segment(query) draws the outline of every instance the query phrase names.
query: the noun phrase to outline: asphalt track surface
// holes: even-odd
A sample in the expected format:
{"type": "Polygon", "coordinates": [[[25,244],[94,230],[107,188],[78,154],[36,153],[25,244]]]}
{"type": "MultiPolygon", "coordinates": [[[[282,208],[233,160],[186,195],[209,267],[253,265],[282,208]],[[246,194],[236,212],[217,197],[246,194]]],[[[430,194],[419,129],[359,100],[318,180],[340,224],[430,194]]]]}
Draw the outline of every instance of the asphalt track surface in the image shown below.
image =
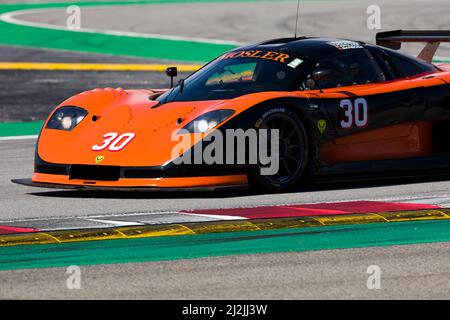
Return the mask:
{"type": "Polygon", "coordinates": [[[449,244],[428,244],[424,245],[398,246],[391,247],[317,251],[235,256],[160,262],[90,266],[81,268],[81,290],[68,290],[66,286],[67,275],[65,268],[6,271],[0,272],[1,289],[0,298],[7,299],[200,299],[388,299],[448,299],[450,292],[448,262],[449,244]],[[381,290],[367,290],[367,267],[373,264],[379,265],[382,272],[381,290]]]}
{"type": "MultiPolygon", "coordinates": [[[[230,298],[285,298],[289,299],[312,298],[448,298],[450,291],[448,267],[449,247],[446,243],[438,244],[399,246],[391,247],[222,257],[161,262],[83,267],[83,290],[67,290],[65,283],[67,276],[64,268],[9,271],[0,272],[1,289],[0,298],[230,298]],[[380,265],[383,270],[382,290],[368,290],[366,286],[366,267],[373,264],[380,265]]],[[[313,186],[283,194],[255,194],[248,192],[184,193],[99,193],[28,188],[11,184],[9,179],[29,177],[33,169],[34,140],[29,140],[0,141],[0,220],[7,221],[21,219],[49,219],[58,217],[121,216],[148,212],[157,223],[171,222],[171,211],[205,208],[218,208],[360,200],[388,200],[433,203],[450,207],[450,182],[444,177],[429,181],[421,179],[313,186]]],[[[151,6],[151,10],[159,10],[149,23],[147,11],[137,6],[113,11],[121,17],[114,20],[114,30],[122,30],[225,39],[245,42],[290,35],[295,7],[292,2],[279,4],[231,4],[184,5],[183,10],[175,10],[165,6],[151,6]],[[187,19],[191,13],[197,19],[187,19]],[[180,25],[181,21],[189,25],[180,25]]],[[[62,72],[1,71],[2,89],[0,109],[1,120],[21,120],[42,119],[64,96],[88,87],[111,86],[132,87],[164,87],[167,80],[162,74],[97,72],[90,73],[62,72]],[[28,89],[16,88],[25,81],[28,89]]],[[[323,34],[368,40],[374,39],[374,32],[366,30],[364,13],[369,1],[339,1],[332,2],[305,3],[303,9],[302,34],[323,34]],[[345,21],[354,19],[351,24],[345,21]]],[[[377,1],[383,6],[383,29],[412,28],[450,28],[449,8],[446,1],[377,1]]],[[[38,57],[43,61],[58,55],[65,61],[95,61],[97,57],[42,50],[29,55],[29,49],[17,48],[4,56],[16,61],[31,61],[29,57],[38,57]]],[[[97,28],[111,28],[107,14],[99,15],[95,7],[86,12],[86,22],[97,28]]],[[[50,14],[25,17],[32,20],[58,23],[58,17],[50,14]]],[[[443,56],[450,54],[444,49],[438,53],[443,56]]],[[[1,53],[11,49],[0,48],[1,53]]]]}

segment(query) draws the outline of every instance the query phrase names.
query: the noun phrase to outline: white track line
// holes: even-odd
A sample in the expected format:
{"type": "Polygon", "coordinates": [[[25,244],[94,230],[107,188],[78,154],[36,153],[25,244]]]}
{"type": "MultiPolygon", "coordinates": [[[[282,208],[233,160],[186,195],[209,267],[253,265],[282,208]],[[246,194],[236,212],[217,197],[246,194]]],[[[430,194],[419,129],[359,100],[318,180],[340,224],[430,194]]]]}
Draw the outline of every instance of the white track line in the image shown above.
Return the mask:
{"type": "Polygon", "coordinates": [[[45,11],[58,10],[59,9],[30,9],[7,12],[0,15],[0,20],[7,23],[18,25],[38,28],[42,28],[75,32],[92,33],[104,34],[116,36],[121,36],[145,38],[155,38],[164,40],[181,41],[227,45],[240,45],[243,43],[232,41],[217,39],[213,39],[193,37],[176,36],[147,33],[140,33],[124,31],[104,30],[91,28],[69,29],[67,27],[45,23],[34,22],[18,19],[17,16],[25,14],[42,13],[45,11]]]}
{"type": "Polygon", "coordinates": [[[111,224],[114,226],[129,226],[144,225],[143,223],[137,222],[123,221],[109,220],[91,219],[82,219],[86,221],[98,222],[107,224],[111,224]]]}
{"type": "Polygon", "coordinates": [[[10,136],[0,137],[0,141],[20,140],[35,139],[39,138],[38,137],[38,135],[21,135],[19,136],[10,136]]]}
{"type": "Polygon", "coordinates": [[[202,214],[198,213],[192,213],[182,212],[181,210],[180,214],[194,216],[208,218],[220,220],[247,220],[247,218],[239,216],[235,216],[219,215],[202,214]]]}

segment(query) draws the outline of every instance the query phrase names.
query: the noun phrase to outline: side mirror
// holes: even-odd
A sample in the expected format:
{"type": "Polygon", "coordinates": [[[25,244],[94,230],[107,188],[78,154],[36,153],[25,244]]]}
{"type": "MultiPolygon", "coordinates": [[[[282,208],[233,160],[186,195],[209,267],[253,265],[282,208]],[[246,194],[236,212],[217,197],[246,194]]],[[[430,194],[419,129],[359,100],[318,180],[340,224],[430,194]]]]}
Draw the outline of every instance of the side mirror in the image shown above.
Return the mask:
{"type": "Polygon", "coordinates": [[[173,78],[177,76],[178,74],[177,67],[168,67],[166,70],[166,75],[171,78],[171,89],[173,86],[173,78]]]}

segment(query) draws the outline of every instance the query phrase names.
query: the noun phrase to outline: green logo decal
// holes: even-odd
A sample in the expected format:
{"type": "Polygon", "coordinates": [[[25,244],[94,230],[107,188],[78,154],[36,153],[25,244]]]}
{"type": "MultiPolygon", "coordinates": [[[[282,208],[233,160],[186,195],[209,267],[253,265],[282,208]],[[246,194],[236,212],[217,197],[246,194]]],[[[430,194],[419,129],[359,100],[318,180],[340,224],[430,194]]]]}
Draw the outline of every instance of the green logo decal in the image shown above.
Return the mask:
{"type": "Polygon", "coordinates": [[[326,120],[322,119],[320,119],[319,121],[318,119],[317,126],[318,128],[321,134],[322,134],[326,131],[327,127],[327,123],[326,120]]]}
{"type": "Polygon", "coordinates": [[[95,160],[96,164],[98,164],[103,161],[105,157],[102,155],[100,155],[96,157],[95,160]]]}

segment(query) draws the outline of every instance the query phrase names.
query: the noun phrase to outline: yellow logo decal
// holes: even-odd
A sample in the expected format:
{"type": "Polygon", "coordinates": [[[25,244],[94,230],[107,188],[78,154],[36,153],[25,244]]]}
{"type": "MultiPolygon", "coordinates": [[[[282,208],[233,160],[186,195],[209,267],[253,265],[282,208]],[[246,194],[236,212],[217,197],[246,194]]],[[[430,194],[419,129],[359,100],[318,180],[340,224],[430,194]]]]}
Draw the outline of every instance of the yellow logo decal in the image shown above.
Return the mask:
{"type": "Polygon", "coordinates": [[[285,60],[289,59],[290,55],[283,53],[270,51],[252,50],[247,51],[243,50],[245,51],[237,51],[229,53],[227,53],[221,56],[221,59],[245,58],[256,58],[270,60],[285,63],[285,60]]]}
{"type": "Polygon", "coordinates": [[[317,126],[318,128],[321,134],[322,134],[326,131],[327,127],[327,123],[326,120],[320,119],[319,121],[318,119],[317,126]]]}
{"type": "Polygon", "coordinates": [[[98,164],[103,161],[105,157],[102,155],[100,155],[96,157],[95,160],[96,164],[98,164]]]}

